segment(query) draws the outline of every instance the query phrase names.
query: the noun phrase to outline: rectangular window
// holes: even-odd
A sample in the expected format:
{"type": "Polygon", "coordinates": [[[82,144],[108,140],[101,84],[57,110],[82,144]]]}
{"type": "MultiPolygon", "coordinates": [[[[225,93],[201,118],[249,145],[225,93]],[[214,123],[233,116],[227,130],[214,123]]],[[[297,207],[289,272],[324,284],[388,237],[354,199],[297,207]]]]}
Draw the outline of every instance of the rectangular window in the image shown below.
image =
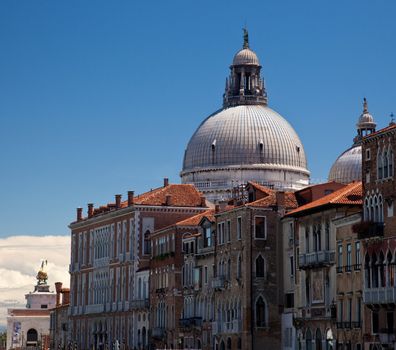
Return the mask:
{"type": "Polygon", "coordinates": [[[343,320],[343,300],[339,300],[338,303],[337,318],[338,322],[342,322],[343,320]]]}
{"type": "Polygon", "coordinates": [[[360,241],[356,241],[358,242],[355,242],[355,262],[356,268],[360,268],[361,263],[360,250],[360,241]]]}
{"type": "Polygon", "coordinates": [[[370,153],[370,149],[366,149],[366,160],[370,160],[371,156],[370,153]]]}
{"type": "Polygon", "coordinates": [[[225,242],[225,224],[223,221],[221,224],[221,239],[223,245],[225,242]]]}
{"type": "Polygon", "coordinates": [[[361,324],[361,308],[362,302],[361,304],[361,299],[359,296],[356,300],[356,320],[358,323],[360,328],[361,324]]]}
{"type": "Polygon", "coordinates": [[[290,269],[290,277],[292,278],[294,275],[294,257],[292,256],[289,257],[290,269]]]}
{"type": "Polygon", "coordinates": [[[365,179],[366,183],[370,183],[370,172],[368,169],[366,172],[366,178],[365,179]]]}
{"type": "Polygon", "coordinates": [[[205,273],[204,271],[205,275],[205,284],[209,283],[208,282],[208,268],[206,265],[204,268],[205,273]]]}
{"type": "Polygon", "coordinates": [[[266,239],[266,218],[264,217],[255,216],[255,238],[258,239],[266,239]]]}
{"type": "Polygon", "coordinates": [[[230,242],[231,240],[231,222],[229,219],[227,222],[227,242],[230,242]]]}
{"type": "Polygon", "coordinates": [[[351,256],[352,251],[352,247],[350,243],[348,243],[347,246],[347,257],[346,266],[345,270],[348,272],[352,271],[351,270],[352,256],[351,256]]]}
{"type": "Polygon", "coordinates": [[[286,298],[285,303],[286,304],[285,307],[288,308],[293,308],[294,306],[294,293],[286,293],[285,296],[285,300],[286,298]]]}
{"type": "Polygon", "coordinates": [[[237,219],[237,238],[239,241],[242,237],[242,219],[243,218],[239,217],[237,219]]]}
{"type": "Polygon", "coordinates": [[[347,321],[350,322],[352,321],[352,299],[348,299],[348,310],[347,321]]]}
{"type": "Polygon", "coordinates": [[[337,251],[337,272],[342,272],[343,264],[343,249],[342,244],[338,244],[337,251]]]}
{"type": "Polygon", "coordinates": [[[379,315],[377,311],[372,311],[372,332],[373,334],[377,334],[379,331],[379,315]]]}
{"type": "Polygon", "coordinates": [[[212,243],[211,228],[209,227],[205,229],[205,234],[204,247],[211,247],[212,243]]]}
{"type": "Polygon", "coordinates": [[[392,311],[388,312],[387,313],[387,330],[388,334],[393,334],[394,332],[394,312],[392,311]]]}

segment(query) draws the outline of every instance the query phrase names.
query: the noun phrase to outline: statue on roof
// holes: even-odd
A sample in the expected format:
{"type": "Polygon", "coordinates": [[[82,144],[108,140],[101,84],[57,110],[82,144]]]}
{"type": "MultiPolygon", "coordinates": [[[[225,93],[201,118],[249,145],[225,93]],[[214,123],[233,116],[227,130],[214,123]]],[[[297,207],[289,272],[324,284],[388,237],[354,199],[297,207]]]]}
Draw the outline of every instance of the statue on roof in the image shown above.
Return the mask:
{"type": "Polygon", "coordinates": [[[46,285],[47,283],[48,276],[43,267],[47,265],[47,260],[42,259],[41,262],[40,268],[37,274],[36,278],[38,281],[38,285],[46,285]]]}
{"type": "Polygon", "coordinates": [[[243,33],[244,31],[243,37],[244,41],[243,46],[244,49],[249,48],[249,42],[248,31],[245,26],[245,28],[243,28],[243,33]]]}

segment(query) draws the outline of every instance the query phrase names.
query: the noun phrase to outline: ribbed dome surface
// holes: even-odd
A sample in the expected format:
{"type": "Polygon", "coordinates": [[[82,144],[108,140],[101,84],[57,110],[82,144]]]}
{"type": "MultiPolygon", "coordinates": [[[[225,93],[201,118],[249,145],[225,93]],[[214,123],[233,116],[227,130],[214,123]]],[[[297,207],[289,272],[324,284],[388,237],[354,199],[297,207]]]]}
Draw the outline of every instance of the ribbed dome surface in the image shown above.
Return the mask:
{"type": "Polygon", "coordinates": [[[346,184],[355,181],[361,181],[362,175],[362,160],[361,147],[360,145],[356,145],[346,151],[339,156],[331,168],[329,174],[328,180],[346,184]]]}
{"type": "Polygon", "coordinates": [[[259,60],[255,52],[248,48],[245,48],[236,53],[233,60],[233,64],[234,66],[243,65],[255,65],[259,66],[260,65],[259,60]]]}
{"type": "Polygon", "coordinates": [[[184,158],[183,171],[201,168],[209,168],[236,165],[272,165],[277,168],[291,169],[308,173],[304,148],[297,134],[289,123],[275,111],[266,106],[260,105],[242,105],[221,110],[206,119],[199,127],[192,137],[187,147],[184,158]]]}

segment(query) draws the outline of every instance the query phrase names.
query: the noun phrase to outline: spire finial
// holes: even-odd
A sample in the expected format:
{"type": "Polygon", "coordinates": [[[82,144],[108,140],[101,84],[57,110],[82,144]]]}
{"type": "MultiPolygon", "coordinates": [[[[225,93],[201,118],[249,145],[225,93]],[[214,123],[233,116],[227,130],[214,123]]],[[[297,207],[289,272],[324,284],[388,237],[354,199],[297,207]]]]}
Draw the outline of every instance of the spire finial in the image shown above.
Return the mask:
{"type": "Polygon", "coordinates": [[[391,112],[390,116],[391,122],[390,120],[390,125],[395,125],[394,116],[393,112],[391,112]]]}
{"type": "Polygon", "coordinates": [[[363,102],[363,113],[368,113],[368,106],[366,97],[364,97],[363,102]]]}
{"type": "Polygon", "coordinates": [[[243,47],[244,49],[249,48],[249,42],[248,31],[246,27],[246,25],[243,29],[244,35],[243,33],[243,38],[244,42],[243,43],[243,47]]]}

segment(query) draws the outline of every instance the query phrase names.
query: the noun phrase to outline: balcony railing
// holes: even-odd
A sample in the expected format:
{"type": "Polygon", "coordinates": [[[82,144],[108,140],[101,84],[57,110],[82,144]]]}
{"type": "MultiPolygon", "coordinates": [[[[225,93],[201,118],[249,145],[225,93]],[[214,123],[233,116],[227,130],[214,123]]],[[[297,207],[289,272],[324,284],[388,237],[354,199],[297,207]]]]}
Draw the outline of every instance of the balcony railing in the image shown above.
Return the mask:
{"type": "Polygon", "coordinates": [[[396,287],[381,287],[377,288],[364,288],[363,298],[363,302],[366,304],[374,304],[381,305],[392,304],[396,304],[396,287]]]}
{"type": "Polygon", "coordinates": [[[224,289],[225,287],[225,277],[223,276],[217,276],[212,279],[212,288],[217,289],[224,289]]]}
{"type": "Polygon", "coordinates": [[[242,330],[242,325],[240,320],[235,319],[229,322],[212,322],[212,334],[214,335],[222,333],[240,333],[242,330]]]}
{"type": "Polygon", "coordinates": [[[369,221],[366,221],[353,225],[352,230],[358,235],[358,239],[363,239],[378,236],[383,236],[384,234],[384,223],[374,222],[369,221]]]}
{"type": "Polygon", "coordinates": [[[320,251],[303,254],[299,254],[299,265],[300,269],[314,268],[314,267],[330,265],[335,263],[335,252],[333,251],[329,251],[325,250],[327,251],[320,251]]]}
{"type": "Polygon", "coordinates": [[[201,327],[202,327],[202,317],[190,317],[192,318],[187,318],[179,319],[179,327],[182,328],[201,327]]]}
{"type": "Polygon", "coordinates": [[[131,309],[135,309],[133,310],[140,309],[145,309],[149,308],[149,299],[147,298],[145,299],[131,300],[129,303],[130,310],[131,309]]]}
{"type": "Polygon", "coordinates": [[[154,327],[152,330],[152,336],[155,338],[163,338],[165,334],[165,328],[161,327],[154,327]]]}
{"type": "Polygon", "coordinates": [[[100,313],[104,311],[104,305],[106,304],[92,304],[90,305],[86,305],[85,310],[85,314],[89,314],[100,313]]]}

